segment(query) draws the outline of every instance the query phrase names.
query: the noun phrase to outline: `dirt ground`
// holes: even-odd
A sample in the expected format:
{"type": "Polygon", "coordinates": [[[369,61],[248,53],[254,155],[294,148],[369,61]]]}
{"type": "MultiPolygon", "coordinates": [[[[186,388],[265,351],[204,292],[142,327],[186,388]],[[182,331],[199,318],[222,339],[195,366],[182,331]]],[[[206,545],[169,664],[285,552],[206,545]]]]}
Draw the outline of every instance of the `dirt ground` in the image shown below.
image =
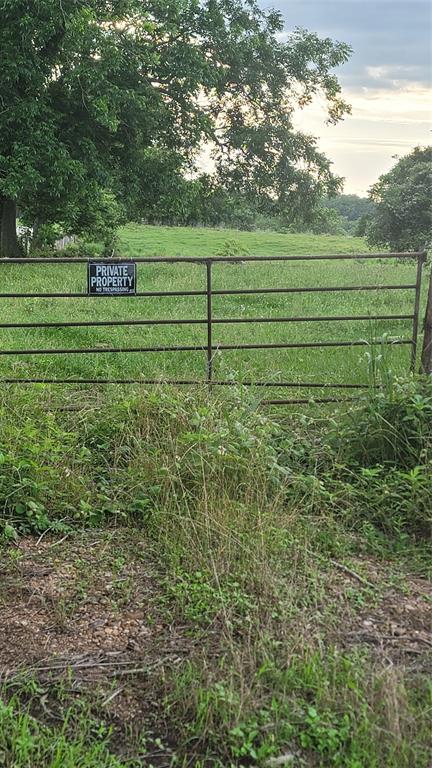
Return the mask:
{"type": "MultiPolygon", "coordinates": [[[[0,678],[6,680],[28,674],[50,685],[68,674],[73,690],[90,691],[96,687],[110,709],[110,715],[126,726],[157,717],[158,701],[163,692],[163,671],[180,666],[200,651],[200,640],[167,603],[163,571],[144,541],[117,533],[96,532],[62,539],[50,537],[26,538],[4,550],[0,566],[0,678]]],[[[328,598],[336,601],[343,590],[369,586],[371,599],[348,614],[329,639],[344,648],[366,645],[387,664],[411,666],[423,672],[432,671],[432,588],[429,582],[416,576],[389,579],[385,566],[367,558],[358,559],[357,569],[346,569],[337,562],[329,572],[328,598]],[[388,585],[374,594],[374,588],[384,581],[388,585]]]]}

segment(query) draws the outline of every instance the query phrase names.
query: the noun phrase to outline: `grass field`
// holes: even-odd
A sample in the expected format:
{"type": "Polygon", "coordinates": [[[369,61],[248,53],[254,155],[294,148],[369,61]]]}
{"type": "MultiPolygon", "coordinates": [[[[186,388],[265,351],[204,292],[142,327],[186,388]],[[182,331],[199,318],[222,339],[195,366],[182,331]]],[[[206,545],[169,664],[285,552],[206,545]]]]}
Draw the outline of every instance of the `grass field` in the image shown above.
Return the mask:
{"type": "MultiPolygon", "coordinates": [[[[120,253],[127,257],[154,255],[173,256],[209,256],[244,249],[251,255],[331,254],[367,252],[364,241],[358,238],[139,226],[131,224],[120,232],[120,253]]],[[[1,377],[98,378],[205,378],[205,352],[198,351],[154,354],[102,353],[82,355],[22,355],[1,357],[0,373],[1,377]]],[[[336,286],[395,284],[412,284],[415,280],[415,263],[352,260],[348,261],[318,262],[218,264],[213,267],[213,289],[336,286]]],[[[215,351],[215,377],[274,381],[367,383],[370,347],[317,349],[215,351]]],[[[213,313],[215,318],[315,316],[393,314],[413,314],[414,290],[352,292],[214,296],[213,313]]],[[[203,297],[59,299],[2,299],[3,322],[44,322],[146,319],[205,319],[207,300],[203,297]]],[[[177,344],[206,346],[206,326],[192,325],[1,330],[1,349],[41,349],[168,346],[177,344]]],[[[412,320],[373,321],[368,319],[360,322],[341,321],[239,324],[219,324],[214,327],[213,344],[311,342],[378,340],[387,335],[392,339],[411,338],[412,320]]],[[[34,266],[2,265],[2,292],[84,292],[86,288],[86,267],[82,265],[34,266]]],[[[151,264],[138,266],[138,291],[201,290],[205,289],[205,268],[198,265],[151,264]]],[[[407,372],[411,347],[393,346],[388,352],[388,365],[397,373],[407,372]]],[[[295,396],[301,392],[294,388],[289,393],[295,396]]]]}
{"type": "Polygon", "coordinates": [[[292,254],[331,253],[355,253],[368,251],[363,238],[340,236],[320,236],[305,234],[286,234],[271,232],[252,232],[224,229],[193,228],[187,227],[161,227],[129,225],[120,232],[121,251],[128,256],[149,255],[172,256],[188,256],[201,257],[218,255],[224,249],[227,242],[234,242],[248,251],[250,255],[266,255],[270,256],[292,254]]]}

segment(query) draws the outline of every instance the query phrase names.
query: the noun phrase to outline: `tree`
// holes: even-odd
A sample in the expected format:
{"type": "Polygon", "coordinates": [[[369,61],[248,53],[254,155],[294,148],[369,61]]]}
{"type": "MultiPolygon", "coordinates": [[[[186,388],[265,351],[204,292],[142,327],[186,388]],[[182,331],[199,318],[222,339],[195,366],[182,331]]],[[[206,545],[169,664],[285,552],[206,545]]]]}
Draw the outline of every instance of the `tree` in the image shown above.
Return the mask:
{"type": "Polygon", "coordinates": [[[364,236],[367,222],[374,209],[374,205],[372,201],[367,198],[363,198],[353,194],[338,194],[332,198],[328,198],[323,201],[324,206],[336,212],[340,215],[343,229],[346,232],[356,236],[364,236]]]}
{"type": "Polygon", "coordinates": [[[366,235],[370,219],[370,215],[362,215],[355,224],[353,234],[357,237],[365,237],[366,235]]]}
{"type": "Polygon", "coordinates": [[[384,246],[396,251],[420,250],[428,246],[432,240],[432,147],[421,148],[417,147],[409,154],[399,160],[390,172],[381,176],[378,181],[370,190],[370,198],[376,206],[367,229],[367,239],[372,246],[384,246]]]}
{"type": "Polygon", "coordinates": [[[370,199],[353,194],[341,194],[332,198],[325,200],[326,207],[336,210],[341,216],[352,222],[356,222],[364,216],[370,215],[374,209],[374,204],[370,199]]]}
{"type": "Polygon", "coordinates": [[[279,13],[261,11],[253,0],[1,0],[0,48],[3,62],[0,71],[0,251],[4,257],[18,254],[15,227],[17,205],[25,219],[38,223],[60,222],[76,233],[85,225],[86,211],[107,191],[115,195],[130,216],[143,211],[142,192],[152,186],[168,195],[172,179],[195,172],[197,154],[205,143],[212,146],[216,175],[226,188],[271,196],[299,216],[308,218],[318,198],[339,188],[341,181],[333,176],[330,163],[318,150],[314,139],[293,129],[292,113],[320,94],[326,99],[329,121],[336,122],[349,110],[332,69],[348,59],[350,47],[301,30],[294,31],[285,42],[281,40],[282,20],[279,13]],[[156,183],[154,169],[158,164],[163,183],[156,183]]]}

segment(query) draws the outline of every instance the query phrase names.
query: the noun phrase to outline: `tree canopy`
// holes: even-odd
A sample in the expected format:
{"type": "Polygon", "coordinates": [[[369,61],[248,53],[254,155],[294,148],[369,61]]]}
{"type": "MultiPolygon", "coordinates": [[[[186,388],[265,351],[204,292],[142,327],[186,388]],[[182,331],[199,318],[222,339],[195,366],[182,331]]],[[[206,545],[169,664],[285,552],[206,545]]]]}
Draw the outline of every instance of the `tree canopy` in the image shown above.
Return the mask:
{"type": "Polygon", "coordinates": [[[353,194],[340,194],[325,201],[326,207],[336,210],[339,214],[350,222],[356,222],[364,216],[368,216],[372,214],[374,209],[374,204],[370,199],[353,194]]]}
{"type": "Polygon", "coordinates": [[[370,190],[370,198],[375,204],[375,209],[367,228],[367,239],[371,245],[387,247],[395,251],[406,251],[422,249],[430,245],[432,241],[432,147],[421,148],[417,147],[409,154],[399,160],[390,172],[381,176],[378,181],[370,190]]]}
{"type": "Polygon", "coordinates": [[[292,114],[319,94],[326,100],[329,121],[336,122],[349,110],[332,69],[348,60],[350,47],[297,28],[285,40],[280,13],[260,10],[253,0],[0,0],[1,23],[0,32],[0,251],[5,256],[16,255],[15,214],[17,205],[24,219],[33,223],[59,222],[76,233],[90,227],[108,193],[115,196],[129,217],[143,214],[148,199],[174,197],[183,180],[195,172],[197,156],[204,143],[212,148],[215,176],[224,188],[247,194],[260,194],[290,209],[297,216],[306,218],[322,195],[336,191],[340,185],[326,157],[318,151],[314,138],[293,129],[292,114]]]}

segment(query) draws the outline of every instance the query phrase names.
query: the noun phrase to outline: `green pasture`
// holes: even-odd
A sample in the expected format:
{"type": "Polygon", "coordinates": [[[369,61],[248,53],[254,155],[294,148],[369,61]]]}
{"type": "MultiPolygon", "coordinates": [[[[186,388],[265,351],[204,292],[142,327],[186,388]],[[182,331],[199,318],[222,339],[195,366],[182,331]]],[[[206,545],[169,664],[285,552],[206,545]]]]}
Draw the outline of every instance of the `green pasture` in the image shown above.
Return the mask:
{"type": "Polygon", "coordinates": [[[298,254],[356,253],[365,252],[368,248],[363,238],[357,238],[340,235],[335,236],[303,234],[286,234],[266,231],[252,232],[224,229],[213,229],[197,227],[160,227],[136,225],[129,225],[120,232],[121,251],[127,256],[148,255],[171,256],[187,256],[198,257],[218,255],[225,250],[228,243],[237,245],[247,250],[250,255],[275,255],[298,254]]]}
{"type": "MultiPolygon", "coordinates": [[[[408,370],[411,346],[380,345],[382,338],[394,341],[411,337],[412,320],[366,321],[340,321],[237,324],[214,324],[213,344],[365,341],[365,346],[278,350],[215,351],[214,362],[215,378],[307,382],[367,383],[372,349],[380,359],[384,353],[387,366],[400,375],[408,370]]],[[[141,226],[134,225],[122,229],[120,251],[127,257],[156,255],[173,256],[209,256],[221,253],[234,241],[252,255],[326,254],[367,252],[364,241],[358,238],[141,226]]],[[[409,284],[415,283],[416,264],[412,262],[358,259],[342,261],[244,263],[238,264],[216,264],[213,268],[213,289],[335,286],[409,284]]],[[[8,355],[0,357],[0,376],[4,378],[37,377],[60,378],[205,378],[205,351],[191,352],[133,353],[100,353],[64,355],[8,355]]],[[[332,293],[214,296],[213,313],[216,319],[346,315],[413,314],[414,290],[393,291],[343,291],[332,293]]],[[[206,319],[206,297],[151,297],[54,299],[2,299],[2,323],[155,319],[206,319]]],[[[176,325],[168,326],[134,326],[83,328],[1,329],[0,350],[130,347],[186,345],[206,345],[206,324],[176,325]]],[[[86,292],[86,264],[11,265],[2,264],[1,292],[86,292]]],[[[138,264],[138,291],[205,290],[205,269],[201,264],[138,264]]],[[[299,394],[300,390],[293,388],[289,394],[299,394]]]]}

